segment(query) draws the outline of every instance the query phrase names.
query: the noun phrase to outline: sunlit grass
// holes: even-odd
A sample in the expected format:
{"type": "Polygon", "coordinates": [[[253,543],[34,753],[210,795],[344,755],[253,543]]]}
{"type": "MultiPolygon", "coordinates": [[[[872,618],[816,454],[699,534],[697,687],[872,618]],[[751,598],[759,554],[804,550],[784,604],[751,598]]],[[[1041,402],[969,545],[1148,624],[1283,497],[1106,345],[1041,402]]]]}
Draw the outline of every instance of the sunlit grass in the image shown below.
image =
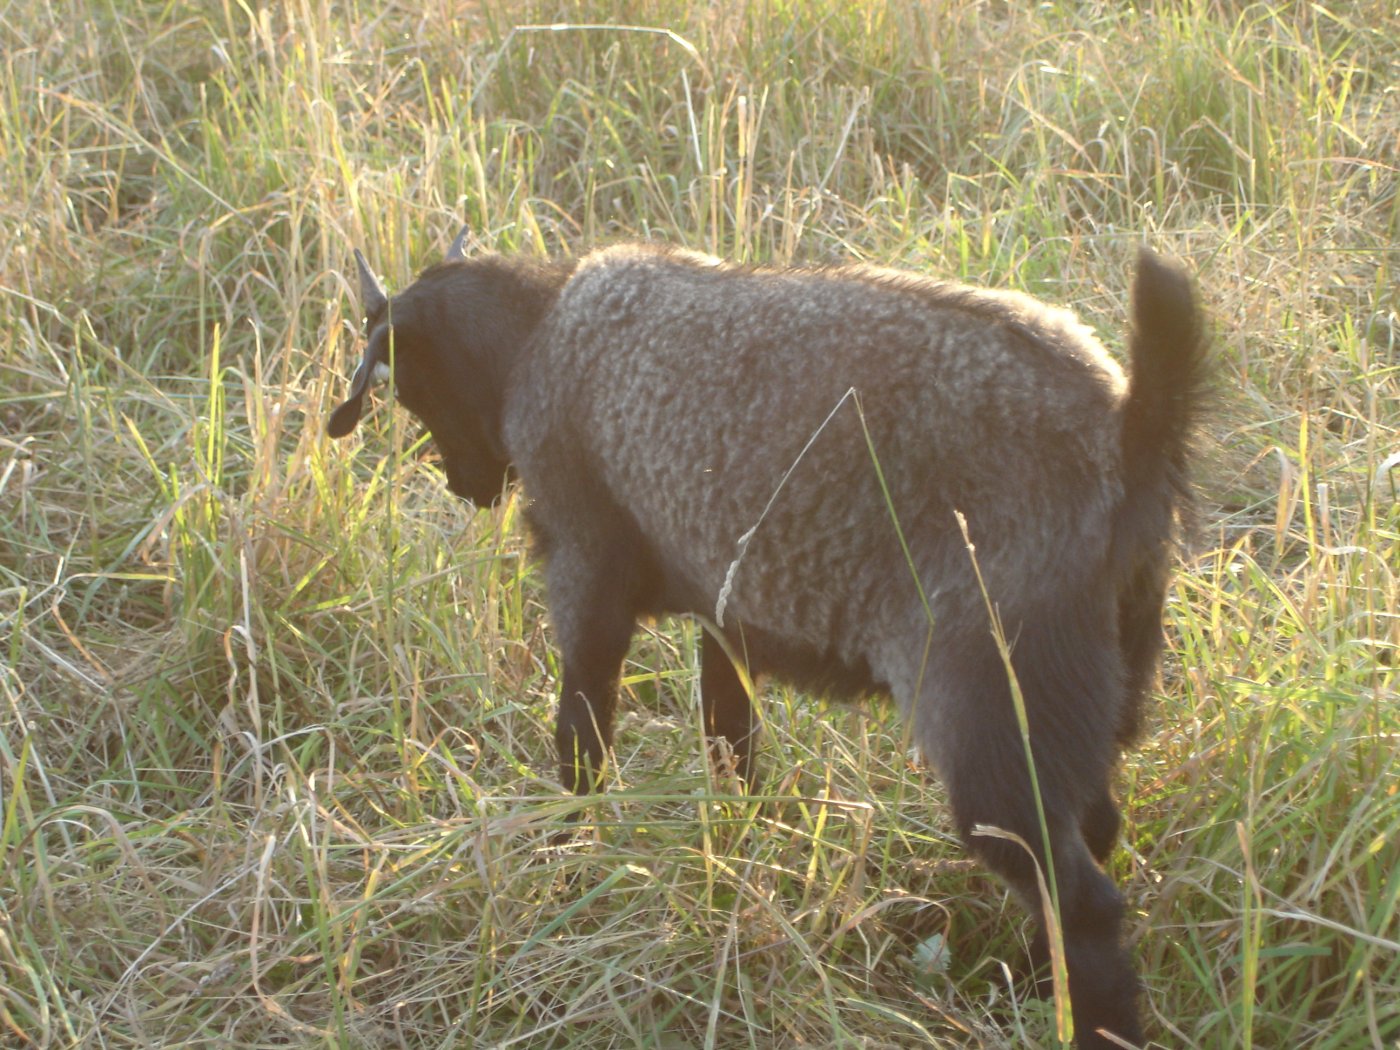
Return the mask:
{"type": "Polygon", "coordinates": [[[323,436],[359,347],[350,248],[362,246],[393,288],[438,256],[464,220],[478,249],[551,254],[641,236],[762,263],[864,259],[1030,291],[1069,305],[1121,348],[1130,262],[1140,240],[1183,257],[1197,273],[1217,330],[1220,386],[1200,455],[1203,516],[1170,596],[1170,654],[1147,740],[1123,765],[1126,836],[1111,865],[1128,896],[1151,1031],[1160,1046],[1390,1048],[1400,1042],[1400,714],[1400,323],[1397,308],[1400,18],[1382,3],[1073,5],[626,2],[371,6],[20,5],[0,23],[0,844],[0,1044],[22,1046],[1054,1046],[1054,1018],[1011,982],[1022,953],[1020,912],[963,853],[893,711],[834,707],[779,689],[765,697],[767,803],[741,799],[707,769],[696,716],[696,628],[666,623],[640,632],[626,669],[614,788],[592,811],[597,834],[570,849],[549,844],[571,801],[558,795],[549,722],[559,671],[515,500],[476,515],[450,497],[410,418],[381,405],[349,443],[323,436]],[[947,968],[928,968],[919,947],[944,935],[947,968]]]}

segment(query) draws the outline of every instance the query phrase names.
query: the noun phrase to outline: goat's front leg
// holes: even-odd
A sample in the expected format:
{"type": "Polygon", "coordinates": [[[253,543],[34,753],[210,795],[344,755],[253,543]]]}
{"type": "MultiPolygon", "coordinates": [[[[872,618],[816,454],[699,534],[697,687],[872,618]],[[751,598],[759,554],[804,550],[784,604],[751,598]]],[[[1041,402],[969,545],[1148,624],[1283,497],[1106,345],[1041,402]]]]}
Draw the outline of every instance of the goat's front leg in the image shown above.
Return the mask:
{"type": "Polygon", "coordinates": [[[601,789],[612,739],[612,726],[621,669],[635,625],[635,614],[619,573],[593,570],[557,554],[550,566],[548,582],[552,617],[560,648],[563,667],[563,680],[555,734],[563,786],[577,794],[584,795],[601,789]]]}
{"type": "Polygon", "coordinates": [[[711,755],[718,765],[723,756],[721,749],[716,747],[717,737],[727,741],[735,770],[751,793],[754,789],[755,768],[753,750],[757,742],[757,725],[749,693],[729,656],[720,642],[707,628],[703,635],[701,650],[701,694],[704,729],[711,745],[711,755]]]}

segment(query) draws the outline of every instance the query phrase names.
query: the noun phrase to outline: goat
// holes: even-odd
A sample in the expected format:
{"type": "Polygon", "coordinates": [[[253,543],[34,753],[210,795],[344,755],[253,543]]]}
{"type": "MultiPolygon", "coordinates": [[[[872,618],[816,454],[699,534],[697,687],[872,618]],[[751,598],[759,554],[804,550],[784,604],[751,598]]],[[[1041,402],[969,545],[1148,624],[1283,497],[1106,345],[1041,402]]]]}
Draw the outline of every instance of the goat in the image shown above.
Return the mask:
{"type": "MultiPolygon", "coordinates": [[[[705,617],[700,669],[704,729],[726,743],[741,776],[752,785],[757,721],[731,652],[759,673],[838,696],[892,694],[946,788],[962,839],[1039,917],[1038,869],[1053,861],[1078,1047],[1141,1041],[1136,975],[1120,934],[1123,899],[1103,869],[1121,823],[1109,782],[1121,748],[1132,741],[1162,645],[1162,607],[1178,521],[1189,505],[1188,448],[1206,370],[1206,335],[1191,281],[1179,267],[1142,250],[1132,294],[1131,379],[1071,314],[1028,297],[862,265],[812,269],[743,268],[685,250],[622,244],[563,262],[465,254],[464,230],[442,262],[390,300],[357,250],[368,342],[347,399],[329,419],[332,437],[354,429],[369,383],[392,367],[396,398],[428,428],[441,453],[450,490],[479,505],[496,502],[517,471],[529,501],[525,516],[545,566],[548,603],[564,669],[556,736],[563,785],[582,795],[602,786],[621,665],[639,617],[687,613],[705,617]],[[1045,838],[1013,699],[1013,681],[1023,695],[1045,838]],[[1009,665],[989,623],[989,599],[1010,648],[1009,665]],[[1011,831],[1025,843],[974,833],[980,824],[1011,831]]],[[[1043,917],[1032,956],[1049,958],[1043,917]]]]}

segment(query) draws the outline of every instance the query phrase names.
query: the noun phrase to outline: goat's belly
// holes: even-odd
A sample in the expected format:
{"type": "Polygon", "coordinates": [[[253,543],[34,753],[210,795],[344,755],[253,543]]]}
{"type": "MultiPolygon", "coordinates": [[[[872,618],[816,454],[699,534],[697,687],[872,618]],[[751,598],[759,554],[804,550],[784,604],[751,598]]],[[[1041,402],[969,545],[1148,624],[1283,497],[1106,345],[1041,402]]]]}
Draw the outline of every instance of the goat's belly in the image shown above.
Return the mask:
{"type": "Polygon", "coordinates": [[[853,700],[872,695],[887,695],[890,687],[874,674],[868,660],[834,648],[824,649],[740,624],[731,624],[725,632],[734,654],[747,665],[746,670],[753,677],[771,677],[811,694],[837,700],[853,700]]]}

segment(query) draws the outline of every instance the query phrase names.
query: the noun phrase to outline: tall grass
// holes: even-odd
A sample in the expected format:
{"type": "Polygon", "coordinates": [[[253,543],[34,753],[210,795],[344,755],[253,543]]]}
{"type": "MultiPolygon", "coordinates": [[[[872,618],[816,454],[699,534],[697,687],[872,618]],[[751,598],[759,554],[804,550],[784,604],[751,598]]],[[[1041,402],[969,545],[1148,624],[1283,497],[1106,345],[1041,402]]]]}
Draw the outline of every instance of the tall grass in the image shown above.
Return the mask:
{"type": "Polygon", "coordinates": [[[1019,914],[952,841],[938,788],[911,759],[896,717],[771,690],[764,708],[776,806],[760,811],[710,779],[697,727],[694,627],[665,624],[642,632],[627,666],[614,789],[595,809],[597,838],[567,851],[548,846],[562,812],[548,728],[558,669],[514,503],[475,515],[451,498],[405,415],[380,408],[353,443],[332,446],[322,431],[358,350],[349,250],[362,245],[394,287],[439,254],[464,219],[480,248],[551,254],[641,236],[762,263],[863,258],[1027,290],[1070,304],[1121,347],[1131,250],[1143,238],[1191,262],[1218,328],[1221,389],[1202,454],[1203,522],[1170,597],[1171,652],[1151,733],[1121,772],[1128,830],[1113,866],[1129,897],[1152,1030],[1160,1046],[1346,1048],[1400,1046],[1400,792],[1396,668],[1400,655],[1400,206],[1396,195],[1400,18],[1390,5],[1175,0],[1151,5],[633,0],[623,3],[105,3],[11,5],[0,24],[0,893],[0,1044],[19,1046],[1054,1046],[1052,1014],[1013,984],[1019,914]]]}

